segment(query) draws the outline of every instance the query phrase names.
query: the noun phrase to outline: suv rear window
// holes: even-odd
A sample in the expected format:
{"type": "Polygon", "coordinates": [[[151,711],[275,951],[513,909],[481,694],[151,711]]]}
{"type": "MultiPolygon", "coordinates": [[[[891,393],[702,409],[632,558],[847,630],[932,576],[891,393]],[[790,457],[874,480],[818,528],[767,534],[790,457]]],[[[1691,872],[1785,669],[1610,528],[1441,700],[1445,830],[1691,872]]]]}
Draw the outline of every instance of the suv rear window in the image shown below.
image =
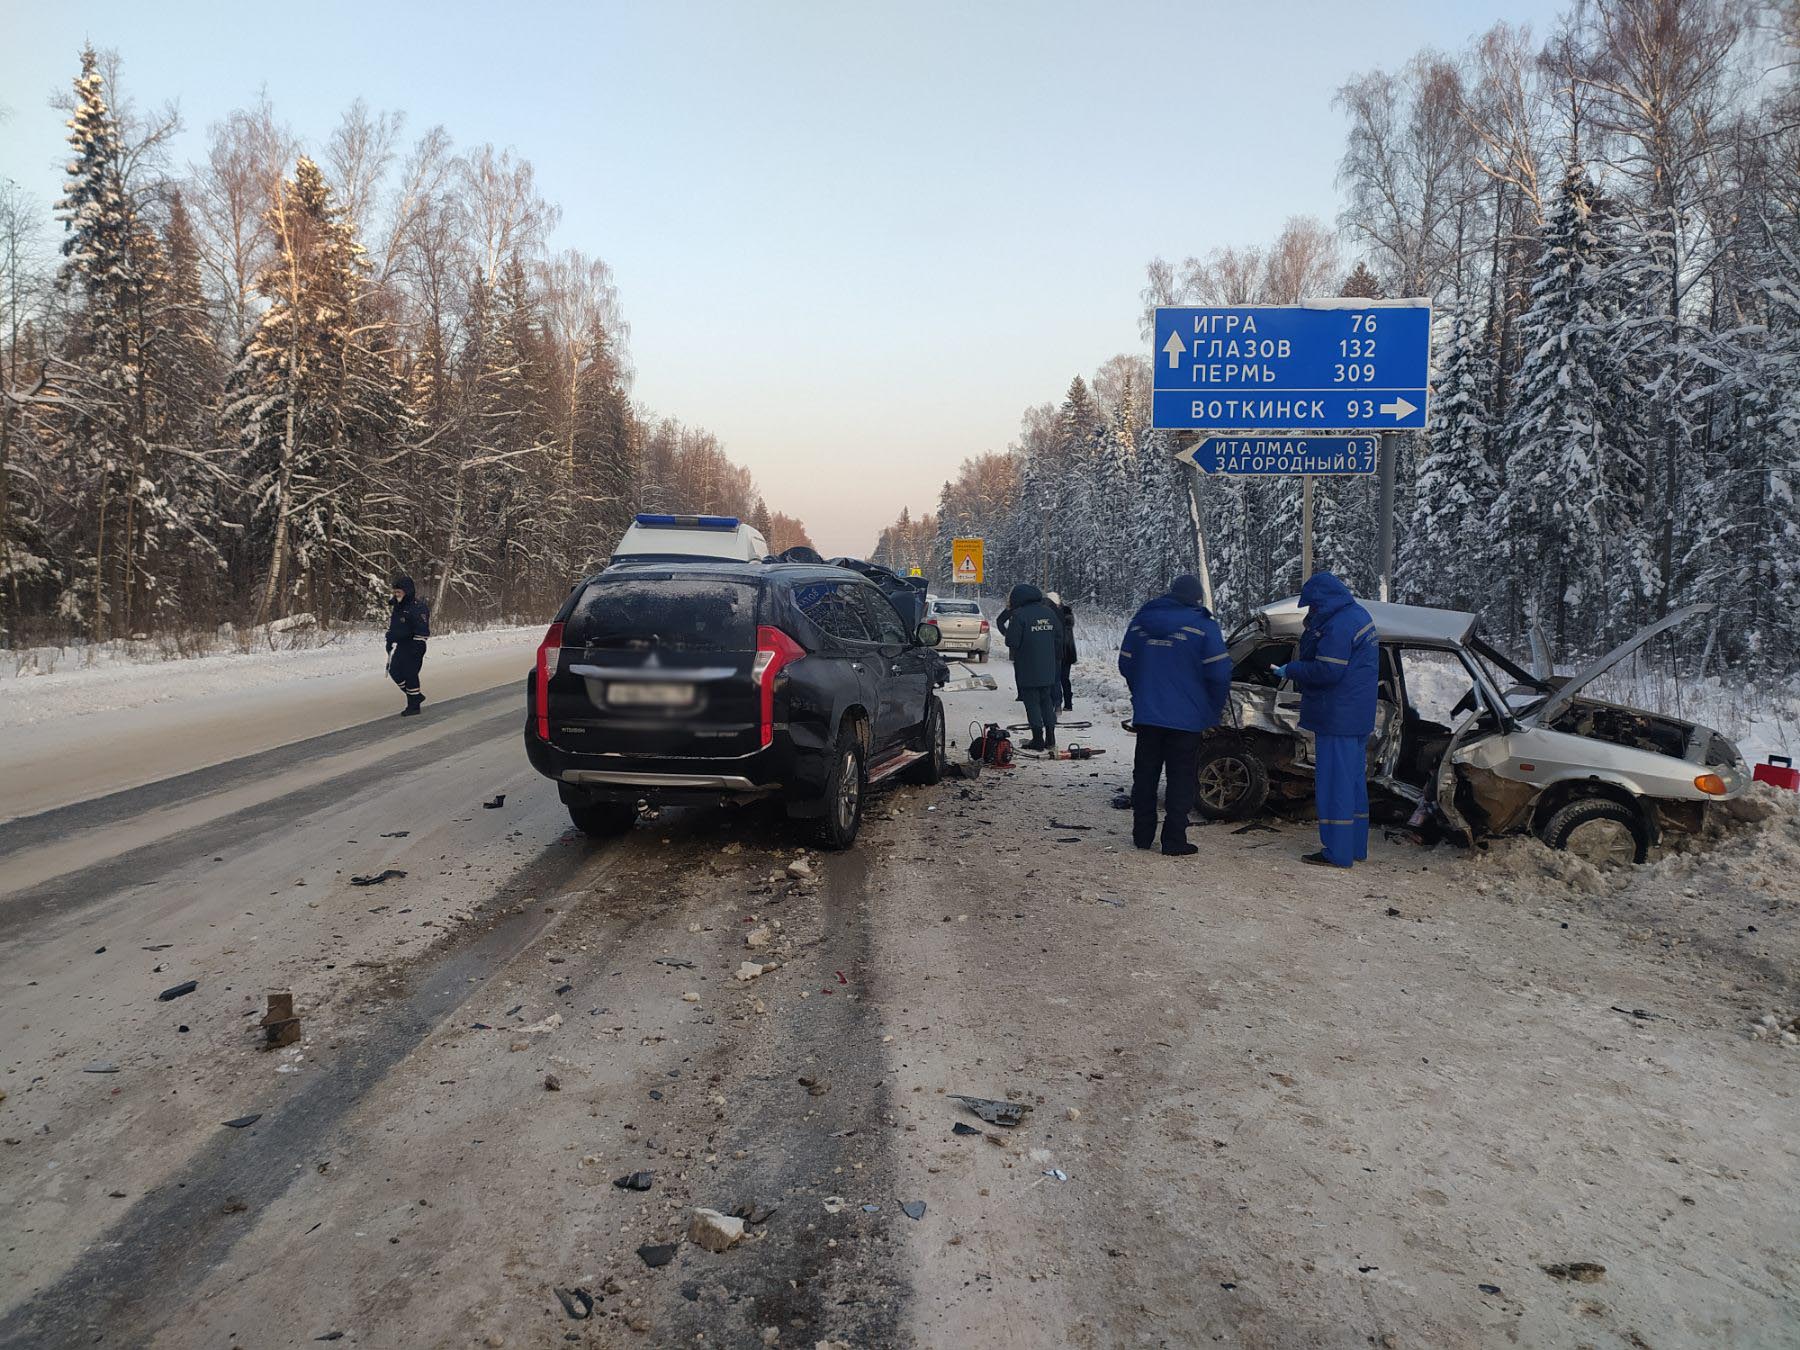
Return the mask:
{"type": "Polygon", "coordinates": [[[979,605],[974,602],[948,601],[938,601],[933,604],[937,613],[951,615],[978,615],[980,611],[979,605]]]}
{"type": "Polygon", "coordinates": [[[565,624],[565,645],[604,648],[722,651],[753,651],[756,647],[757,586],[720,579],[664,576],[597,581],[586,588],[565,624]]]}

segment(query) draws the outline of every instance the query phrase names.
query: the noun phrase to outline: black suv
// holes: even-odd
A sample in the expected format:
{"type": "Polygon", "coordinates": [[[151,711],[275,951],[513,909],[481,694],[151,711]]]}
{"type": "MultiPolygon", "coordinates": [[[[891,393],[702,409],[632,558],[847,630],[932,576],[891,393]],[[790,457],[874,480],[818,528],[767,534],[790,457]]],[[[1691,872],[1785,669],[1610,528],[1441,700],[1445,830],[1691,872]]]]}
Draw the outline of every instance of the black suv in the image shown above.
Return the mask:
{"type": "Polygon", "coordinates": [[[576,826],[594,836],[629,830],[641,804],[737,801],[778,795],[792,815],[819,819],[826,847],[848,848],[857,834],[868,786],[902,772],[922,783],[937,783],[945,772],[945,712],[935,689],[948,677],[933,626],[911,625],[876,582],[885,578],[905,609],[917,609],[903,581],[868,567],[773,562],[619,563],[577,585],[545,635],[529,685],[525,743],[533,767],[554,780],[576,826]]]}

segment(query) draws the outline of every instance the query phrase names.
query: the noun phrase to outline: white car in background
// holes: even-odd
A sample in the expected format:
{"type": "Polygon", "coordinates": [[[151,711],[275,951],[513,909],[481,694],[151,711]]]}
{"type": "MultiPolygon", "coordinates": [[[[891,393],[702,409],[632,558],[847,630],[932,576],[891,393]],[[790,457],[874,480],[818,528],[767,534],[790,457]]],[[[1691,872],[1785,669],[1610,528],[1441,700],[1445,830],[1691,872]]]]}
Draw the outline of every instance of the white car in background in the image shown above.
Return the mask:
{"type": "Polygon", "coordinates": [[[769,554],[766,538],[752,526],[735,517],[639,513],[627,529],[612,555],[612,562],[709,561],[762,562],[769,554]]]}
{"type": "Polygon", "coordinates": [[[952,650],[964,652],[977,662],[984,662],[988,659],[991,639],[990,623],[982,614],[979,604],[973,600],[947,599],[928,596],[926,622],[937,626],[941,634],[940,651],[952,650]]]}

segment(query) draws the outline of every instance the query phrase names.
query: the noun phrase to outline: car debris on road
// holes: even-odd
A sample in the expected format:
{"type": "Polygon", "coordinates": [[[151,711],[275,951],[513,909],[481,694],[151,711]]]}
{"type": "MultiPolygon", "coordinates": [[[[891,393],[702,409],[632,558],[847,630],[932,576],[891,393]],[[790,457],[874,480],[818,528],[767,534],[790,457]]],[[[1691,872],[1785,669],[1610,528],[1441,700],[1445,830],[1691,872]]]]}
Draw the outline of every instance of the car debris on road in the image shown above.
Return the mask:
{"type": "Polygon", "coordinates": [[[1031,1104],[976,1097],[959,1094],[947,1094],[954,1100],[960,1101],[981,1118],[990,1123],[1010,1127],[1016,1126],[1022,1123],[1026,1114],[1034,1108],[1031,1104]]]}

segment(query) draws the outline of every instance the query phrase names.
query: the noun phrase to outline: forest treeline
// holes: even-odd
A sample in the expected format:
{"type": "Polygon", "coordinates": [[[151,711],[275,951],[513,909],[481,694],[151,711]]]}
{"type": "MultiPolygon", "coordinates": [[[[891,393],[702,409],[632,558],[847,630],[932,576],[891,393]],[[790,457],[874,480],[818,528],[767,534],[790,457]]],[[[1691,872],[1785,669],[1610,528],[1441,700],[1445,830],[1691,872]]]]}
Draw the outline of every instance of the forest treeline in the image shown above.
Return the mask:
{"type": "Polygon", "coordinates": [[[203,159],[178,171],[169,160],[179,121],[173,109],[140,110],[122,95],[118,58],[86,50],[64,105],[70,148],[64,196],[47,206],[0,182],[0,640],[126,636],[308,613],[327,623],[382,613],[389,577],[409,571],[443,619],[540,618],[608,552],[639,509],[743,514],[779,547],[807,540],[801,522],[771,510],[714,436],[633,403],[627,327],[607,263],[551,244],[559,210],[540,193],[529,161],[486,144],[459,152],[441,126],[405,143],[402,116],[353,105],[323,147],[309,152],[264,100],[210,127],[203,159]]]}
{"type": "MultiPolygon", "coordinates": [[[[1148,312],[1158,304],[1286,303],[1324,295],[1428,297],[1434,302],[1434,387],[1427,433],[1399,435],[1396,599],[1479,610],[1489,632],[1520,645],[1535,622],[1567,660],[1605,647],[1679,604],[1711,600],[1719,609],[1683,639],[1694,663],[1787,674],[1800,668],[1800,512],[1800,8],[1705,0],[1592,0],[1541,36],[1501,22],[1456,53],[1422,50],[1398,68],[1352,76],[1336,95],[1348,129],[1339,177],[1344,209],[1334,228],[1297,218],[1271,243],[1150,264],[1142,295],[1146,347],[1070,384],[1061,402],[1028,409],[1015,445],[967,462],[939,495],[927,565],[941,582],[953,536],[984,536],[991,582],[1029,578],[1091,603],[1126,609],[1196,562],[1188,485],[1171,459],[1172,438],[1148,430],[1148,312]]],[[[1219,608],[1228,621],[1299,586],[1299,481],[1206,478],[1197,495],[1219,608]]],[[[1365,596],[1376,593],[1376,484],[1366,478],[1318,479],[1317,565],[1339,571],[1365,596]]]]}

